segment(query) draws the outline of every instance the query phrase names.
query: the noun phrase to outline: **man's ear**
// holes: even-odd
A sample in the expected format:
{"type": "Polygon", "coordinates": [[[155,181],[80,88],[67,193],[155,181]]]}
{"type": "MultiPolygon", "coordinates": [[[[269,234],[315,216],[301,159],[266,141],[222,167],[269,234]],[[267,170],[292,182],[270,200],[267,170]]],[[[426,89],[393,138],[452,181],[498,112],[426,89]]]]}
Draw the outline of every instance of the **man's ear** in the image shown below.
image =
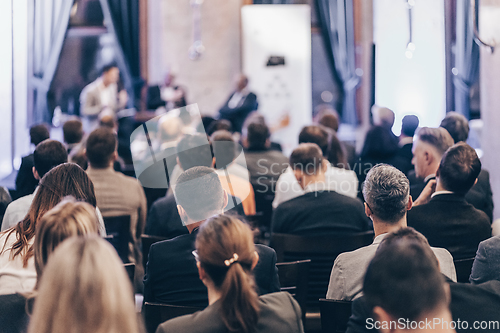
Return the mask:
{"type": "Polygon", "coordinates": [[[38,173],[35,168],[36,167],[32,167],[32,171],[33,175],[36,180],[40,180],[40,177],[38,173]]]}
{"type": "Polygon", "coordinates": [[[294,170],[293,171],[294,175],[297,180],[300,186],[301,185],[302,187],[303,174],[300,169],[296,169],[294,170]]]}
{"type": "Polygon", "coordinates": [[[202,281],[206,278],[207,274],[206,272],[201,266],[200,262],[197,262],[196,264],[198,269],[199,277],[200,280],[202,281]]]}
{"type": "Polygon", "coordinates": [[[476,178],[473,186],[477,184],[478,180],[478,178],[476,178]]]}
{"type": "Polygon", "coordinates": [[[325,158],[322,159],[321,169],[323,170],[320,170],[324,173],[326,173],[329,161],[328,163],[328,160],[325,158]]]}
{"type": "Polygon", "coordinates": [[[424,159],[426,163],[426,165],[430,165],[433,161],[434,157],[433,154],[431,154],[427,149],[425,152],[424,150],[423,156],[424,154],[424,159]]]}
{"type": "Polygon", "coordinates": [[[188,220],[188,216],[183,207],[179,205],[177,205],[177,209],[182,222],[184,222],[188,220]]]}
{"type": "Polygon", "coordinates": [[[409,199],[407,205],[407,211],[411,210],[411,209],[413,206],[413,200],[411,195],[409,195],[409,199]]]}
{"type": "Polygon", "coordinates": [[[181,163],[180,162],[179,157],[176,157],[177,164],[181,169],[183,172],[184,170],[181,163]]]}
{"type": "Polygon", "coordinates": [[[373,213],[370,208],[365,201],[364,205],[365,209],[365,213],[367,217],[370,217],[373,213]]]}
{"type": "Polygon", "coordinates": [[[248,149],[249,144],[248,141],[247,137],[243,137],[242,142],[243,147],[248,149]]]}
{"type": "Polygon", "coordinates": [[[391,325],[389,325],[391,321],[394,321],[394,318],[381,307],[379,306],[375,306],[372,311],[374,315],[374,320],[380,322],[380,328],[377,330],[381,333],[390,333],[396,331],[392,329],[391,330],[391,325]],[[386,325],[383,325],[385,321],[386,325]]]}

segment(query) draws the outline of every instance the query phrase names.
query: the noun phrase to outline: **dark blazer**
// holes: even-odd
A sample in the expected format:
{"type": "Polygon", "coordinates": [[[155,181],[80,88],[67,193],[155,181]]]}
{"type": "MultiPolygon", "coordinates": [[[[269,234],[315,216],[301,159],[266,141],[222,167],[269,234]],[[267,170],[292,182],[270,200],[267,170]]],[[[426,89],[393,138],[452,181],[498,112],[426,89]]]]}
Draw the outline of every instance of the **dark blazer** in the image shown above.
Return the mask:
{"type": "MultiPolygon", "coordinates": [[[[457,322],[459,321],[468,323],[468,329],[463,329],[465,324],[456,329],[457,332],[477,332],[479,331],[489,333],[499,331],[493,327],[483,330],[473,329],[474,322],[489,321],[498,321],[500,310],[500,281],[491,281],[477,286],[463,283],[454,283],[447,279],[450,287],[451,297],[450,309],[452,314],[453,321],[457,322]]],[[[374,318],[371,309],[364,296],[354,300],[352,306],[352,314],[349,320],[346,333],[365,333],[377,331],[370,328],[370,321],[366,322],[368,318],[374,318]]]]}
{"type": "MultiPolygon", "coordinates": [[[[157,302],[175,305],[206,307],[208,303],[207,289],[199,278],[196,262],[192,253],[195,249],[194,245],[197,233],[197,228],[190,234],[182,235],[170,240],[159,242],[152,245],[150,251],[144,279],[144,302],[157,302]]],[[[256,249],[259,255],[259,260],[254,270],[255,280],[260,294],[264,294],[279,291],[280,287],[276,262],[276,254],[274,250],[264,245],[256,245],[256,249]]]]}
{"type": "MultiPolygon", "coordinates": [[[[20,294],[16,293],[17,294],[0,295],[0,332],[5,333],[22,333],[27,332],[29,321],[29,316],[26,311],[27,299],[20,294]]],[[[33,298],[28,302],[28,306],[31,308],[33,304],[33,298]]]]}
{"type": "MultiPolygon", "coordinates": [[[[145,234],[150,235],[165,237],[169,239],[174,238],[180,235],[189,234],[188,229],[183,224],[180,218],[177,208],[177,204],[174,195],[168,195],[155,201],[149,211],[145,228],[145,234]]],[[[241,203],[227,212],[228,213],[243,217],[244,213],[241,203]]],[[[233,197],[229,195],[229,200],[233,200],[233,197]]]]}
{"type": "MultiPolygon", "coordinates": [[[[304,332],[301,317],[301,311],[299,305],[289,293],[285,292],[279,292],[265,295],[260,297],[260,309],[257,329],[252,332],[259,333],[297,333],[304,332]]],[[[221,303],[217,301],[205,309],[194,314],[182,316],[168,321],[160,325],[156,332],[159,333],[176,332],[202,333],[223,332],[229,332],[225,326],[220,316],[221,308],[221,303]]]]}
{"type": "Polygon", "coordinates": [[[272,221],[272,232],[303,235],[336,234],[345,234],[365,231],[371,229],[371,224],[364,211],[363,205],[359,200],[342,195],[334,191],[324,191],[322,192],[310,192],[282,203],[274,210],[272,221]]]}
{"type": "Polygon", "coordinates": [[[492,280],[500,280],[500,236],[496,236],[481,242],[479,245],[473,265],[470,280],[471,284],[478,284],[492,280]]]}
{"type": "MultiPolygon", "coordinates": [[[[468,191],[465,197],[468,203],[472,204],[475,208],[481,210],[486,213],[489,218],[491,223],[493,219],[493,207],[492,192],[489,177],[489,172],[483,169],[480,173],[477,179],[477,183],[468,191]]],[[[423,190],[427,183],[417,179],[413,180],[415,181],[410,180],[411,185],[410,192],[413,199],[416,200],[423,190]]],[[[436,177],[431,177],[428,181],[435,178],[436,177]]]]}
{"type": "Polygon", "coordinates": [[[16,186],[16,190],[14,200],[16,199],[33,193],[35,189],[38,185],[38,181],[34,177],[32,169],[34,166],[34,157],[33,153],[22,158],[21,164],[15,180],[16,186]]]}
{"type": "Polygon", "coordinates": [[[236,108],[229,108],[228,104],[235,92],[233,92],[229,97],[225,104],[219,109],[220,119],[225,119],[231,122],[233,131],[237,132],[241,132],[243,124],[247,116],[253,111],[257,109],[258,105],[257,100],[257,96],[253,93],[248,93],[243,100],[236,108]]]}
{"type": "Polygon", "coordinates": [[[408,225],[414,228],[426,236],[431,246],[446,248],[452,255],[454,260],[474,257],[480,242],[491,237],[491,227],[489,219],[484,212],[478,210],[468,203],[463,196],[455,194],[438,194],[431,199],[429,203],[412,208],[408,213],[407,217],[408,225]]]}

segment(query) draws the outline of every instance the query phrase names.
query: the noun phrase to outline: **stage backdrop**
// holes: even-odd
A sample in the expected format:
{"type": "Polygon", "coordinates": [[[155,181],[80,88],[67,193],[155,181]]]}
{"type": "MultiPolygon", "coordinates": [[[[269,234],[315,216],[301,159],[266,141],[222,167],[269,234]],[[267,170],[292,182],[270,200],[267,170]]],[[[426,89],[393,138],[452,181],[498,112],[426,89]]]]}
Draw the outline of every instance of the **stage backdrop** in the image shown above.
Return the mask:
{"type": "Polygon", "coordinates": [[[286,154],[290,153],[297,144],[298,134],[303,126],[311,123],[312,113],[311,86],[311,36],[310,7],[306,5],[251,5],[242,7],[242,51],[243,71],[249,78],[250,90],[258,94],[259,112],[263,114],[270,126],[277,124],[284,115],[289,114],[290,118],[289,126],[274,133],[272,139],[281,143],[286,154]]]}

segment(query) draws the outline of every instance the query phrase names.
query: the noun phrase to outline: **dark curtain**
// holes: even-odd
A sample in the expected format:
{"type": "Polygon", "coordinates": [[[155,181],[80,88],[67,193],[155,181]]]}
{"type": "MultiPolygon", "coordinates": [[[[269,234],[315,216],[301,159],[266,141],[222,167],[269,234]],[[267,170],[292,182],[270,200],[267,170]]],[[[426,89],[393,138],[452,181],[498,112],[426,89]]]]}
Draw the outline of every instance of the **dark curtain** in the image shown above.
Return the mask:
{"type": "MultiPolygon", "coordinates": [[[[453,81],[454,86],[455,104],[455,111],[463,115],[468,119],[470,114],[470,89],[477,79],[479,70],[479,46],[474,42],[473,15],[469,0],[458,0],[456,6],[456,37],[455,60],[455,67],[457,71],[453,81]]],[[[478,11],[478,1],[476,1],[476,16],[478,11]]]]}
{"type": "Polygon", "coordinates": [[[354,32],[354,21],[353,0],[316,0],[317,9],[322,30],[323,40],[324,40],[331,64],[332,71],[335,71],[334,75],[340,79],[343,89],[342,118],[342,122],[347,124],[356,125],[358,120],[356,109],[356,91],[360,81],[359,77],[355,74],[355,55],[354,32]]]}
{"type": "Polygon", "coordinates": [[[116,35],[122,49],[128,68],[129,68],[135,97],[139,98],[141,95],[141,89],[144,83],[140,69],[140,56],[139,52],[140,48],[139,43],[139,0],[108,0],[109,7],[116,35]]]}
{"type": "Polygon", "coordinates": [[[33,95],[33,113],[29,120],[30,123],[50,122],[52,117],[49,111],[47,101],[47,95],[56,70],[68,24],[73,1],[67,0],[37,0],[32,3],[31,7],[32,11],[33,29],[30,34],[32,37],[32,61],[33,75],[30,79],[30,83],[33,95]]]}

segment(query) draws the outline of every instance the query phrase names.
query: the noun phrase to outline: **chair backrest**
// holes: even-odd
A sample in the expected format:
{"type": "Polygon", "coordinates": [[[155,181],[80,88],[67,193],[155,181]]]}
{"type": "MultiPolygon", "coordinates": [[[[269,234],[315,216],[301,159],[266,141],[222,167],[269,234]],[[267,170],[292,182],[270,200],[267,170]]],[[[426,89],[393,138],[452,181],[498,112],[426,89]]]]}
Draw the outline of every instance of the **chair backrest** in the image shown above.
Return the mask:
{"type": "Polygon", "coordinates": [[[157,242],[168,239],[165,237],[150,235],[143,234],[141,237],[142,254],[143,264],[144,270],[146,270],[146,266],[148,259],[150,249],[151,245],[157,242]]]}
{"type": "Polygon", "coordinates": [[[300,261],[277,263],[280,283],[281,287],[281,291],[285,291],[288,292],[296,299],[300,306],[302,311],[303,321],[305,320],[306,306],[309,271],[309,266],[312,260],[302,260],[300,261]]]}
{"type": "Polygon", "coordinates": [[[124,267],[130,280],[132,284],[133,285],[134,285],[135,271],[135,264],[133,263],[126,263],[128,264],[124,264],[124,267]]]}
{"type": "Polygon", "coordinates": [[[468,258],[466,259],[454,260],[454,262],[457,278],[457,282],[468,283],[469,283],[469,279],[471,272],[473,264],[475,258],[468,258]]]}
{"type": "Polygon", "coordinates": [[[325,297],[327,290],[332,267],[335,259],[341,253],[351,251],[370,244],[373,242],[374,235],[373,231],[364,232],[348,235],[331,235],[309,236],[303,236],[284,234],[271,234],[271,246],[276,250],[278,262],[287,262],[301,260],[311,259],[309,271],[307,304],[308,310],[312,309],[317,310],[319,306],[318,299],[325,297]]]}
{"type": "Polygon", "coordinates": [[[124,263],[128,263],[129,261],[128,257],[129,253],[129,244],[132,240],[130,225],[130,215],[125,215],[123,216],[103,217],[107,235],[113,237],[107,238],[108,240],[114,247],[117,250],[118,254],[124,263]]]}
{"type": "Polygon", "coordinates": [[[328,299],[319,299],[320,308],[321,324],[321,329],[322,333],[344,333],[347,329],[347,324],[349,319],[351,315],[351,309],[352,301],[339,301],[328,299]]]}
{"type": "Polygon", "coordinates": [[[191,314],[200,310],[202,310],[202,308],[186,306],[182,306],[172,305],[157,303],[153,303],[145,302],[143,310],[144,320],[147,332],[150,333],[155,333],[158,326],[162,323],[168,320],[184,315],[191,314]]]}

